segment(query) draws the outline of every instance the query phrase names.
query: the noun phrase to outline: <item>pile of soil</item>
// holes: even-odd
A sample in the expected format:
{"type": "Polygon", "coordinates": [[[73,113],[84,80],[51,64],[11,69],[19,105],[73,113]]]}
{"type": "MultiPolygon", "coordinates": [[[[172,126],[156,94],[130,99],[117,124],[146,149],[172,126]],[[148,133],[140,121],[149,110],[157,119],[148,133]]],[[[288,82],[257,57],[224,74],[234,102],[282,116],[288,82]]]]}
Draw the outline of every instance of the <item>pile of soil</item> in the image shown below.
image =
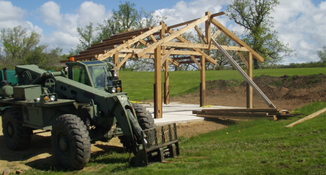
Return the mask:
{"type": "MultiPolygon", "coordinates": [[[[254,81],[266,95],[274,104],[277,108],[282,109],[293,110],[313,102],[322,101],[326,101],[326,75],[322,74],[317,75],[303,76],[289,76],[285,75],[280,77],[276,77],[265,75],[259,77],[255,77],[254,81]]],[[[226,106],[245,107],[246,105],[246,94],[247,84],[245,81],[233,80],[216,80],[212,81],[207,81],[207,105],[219,105],[226,106]]],[[[171,101],[176,102],[192,103],[197,104],[199,103],[199,91],[194,93],[172,98],[171,101]]],[[[263,100],[258,93],[254,92],[254,108],[268,108],[268,105],[263,100]]]]}

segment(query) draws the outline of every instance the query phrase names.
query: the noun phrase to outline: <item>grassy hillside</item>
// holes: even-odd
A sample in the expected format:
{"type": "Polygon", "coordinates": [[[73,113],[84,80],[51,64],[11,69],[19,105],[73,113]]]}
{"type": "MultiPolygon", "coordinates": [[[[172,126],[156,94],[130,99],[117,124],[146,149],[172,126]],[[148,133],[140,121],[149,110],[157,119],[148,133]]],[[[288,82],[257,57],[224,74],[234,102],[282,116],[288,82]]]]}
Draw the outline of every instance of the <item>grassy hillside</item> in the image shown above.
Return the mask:
{"type": "MultiPolygon", "coordinates": [[[[140,72],[120,71],[120,77],[123,82],[123,90],[128,93],[131,100],[138,100],[153,99],[154,72],[140,72]]],[[[200,78],[200,71],[174,71],[170,73],[170,82],[171,96],[179,95],[188,93],[193,92],[199,88],[200,78]]],[[[286,69],[262,69],[254,70],[254,76],[266,75],[277,76],[290,75],[288,76],[301,75],[310,75],[317,74],[321,73],[326,74],[326,68],[288,68],[286,69]]],[[[244,80],[238,71],[234,70],[222,70],[220,71],[207,71],[206,76],[207,81],[221,79],[226,80],[235,79],[240,80],[244,80]]]]}
{"type": "MultiPolygon", "coordinates": [[[[286,128],[287,125],[309,114],[326,107],[326,102],[320,102],[311,104],[296,111],[303,115],[286,120],[277,121],[265,120],[257,120],[245,122],[240,122],[225,129],[212,132],[187,139],[181,137],[181,153],[180,157],[173,159],[168,159],[166,163],[158,163],[145,167],[134,168],[129,166],[128,159],[128,154],[124,154],[113,151],[97,157],[93,157],[91,161],[84,170],[77,172],[78,174],[122,174],[120,175],[133,174],[151,175],[178,174],[193,175],[202,174],[325,174],[326,164],[326,130],[325,126],[326,120],[326,113],[320,116],[297,125],[292,128],[286,128]]],[[[26,172],[26,174],[75,174],[76,172],[44,171],[34,169],[26,172]]]]}

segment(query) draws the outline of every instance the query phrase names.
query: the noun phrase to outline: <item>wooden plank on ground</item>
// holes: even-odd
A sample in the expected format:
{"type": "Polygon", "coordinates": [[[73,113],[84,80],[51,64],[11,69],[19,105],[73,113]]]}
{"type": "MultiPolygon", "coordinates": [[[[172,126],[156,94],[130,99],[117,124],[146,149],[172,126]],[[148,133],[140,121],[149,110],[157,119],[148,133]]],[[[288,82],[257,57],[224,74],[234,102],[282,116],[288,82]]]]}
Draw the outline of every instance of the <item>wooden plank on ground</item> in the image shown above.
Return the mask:
{"type": "Polygon", "coordinates": [[[308,120],[316,117],[320,115],[321,115],[321,114],[326,112],[326,108],[323,109],[318,111],[312,114],[297,121],[286,126],[287,127],[292,127],[296,125],[297,124],[302,123],[308,120]]]}
{"type": "Polygon", "coordinates": [[[263,119],[261,118],[269,119],[273,119],[274,121],[274,117],[272,116],[262,116],[264,117],[260,116],[223,116],[211,115],[199,114],[196,116],[208,118],[224,119],[258,119],[256,118],[263,119]]]}
{"type": "Polygon", "coordinates": [[[285,110],[271,109],[270,108],[266,109],[256,109],[238,108],[232,109],[211,109],[195,110],[192,112],[198,116],[203,116],[209,118],[223,118],[227,117],[229,119],[250,119],[256,118],[254,119],[261,118],[267,118],[276,120],[280,119],[284,119],[292,116],[289,112],[285,110]]]}

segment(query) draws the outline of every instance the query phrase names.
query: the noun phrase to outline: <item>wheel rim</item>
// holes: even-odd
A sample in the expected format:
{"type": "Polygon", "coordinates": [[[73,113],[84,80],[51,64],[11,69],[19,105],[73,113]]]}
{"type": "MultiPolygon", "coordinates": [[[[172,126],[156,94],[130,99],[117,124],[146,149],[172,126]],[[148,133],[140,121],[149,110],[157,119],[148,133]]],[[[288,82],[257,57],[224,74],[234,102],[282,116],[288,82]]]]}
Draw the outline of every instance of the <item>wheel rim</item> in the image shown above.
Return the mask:
{"type": "Polygon", "coordinates": [[[7,125],[7,132],[9,137],[12,138],[14,135],[14,127],[11,122],[8,122],[7,125]]]}
{"type": "Polygon", "coordinates": [[[58,147],[61,153],[62,152],[66,157],[69,153],[69,143],[66,135],[62,134],[59,134],[58,137],[58,147]]]}

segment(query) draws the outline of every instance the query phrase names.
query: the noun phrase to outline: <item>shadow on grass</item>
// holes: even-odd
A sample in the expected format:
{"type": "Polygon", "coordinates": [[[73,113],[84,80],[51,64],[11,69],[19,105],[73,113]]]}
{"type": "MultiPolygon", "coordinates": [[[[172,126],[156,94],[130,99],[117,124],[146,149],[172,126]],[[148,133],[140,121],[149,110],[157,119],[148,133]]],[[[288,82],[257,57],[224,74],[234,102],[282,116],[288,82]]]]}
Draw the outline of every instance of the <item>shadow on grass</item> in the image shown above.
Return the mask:
{"type": "MultiPolygon", "coordinates": [[[[117,153],[124,153],[123,148],[115,146],[105,145],[95,145],[98,147],[102,147],[100,148],[104,150],[93,152],[91,153],[91,157],[89,163],[102,164],[106,164],[127,163],[128,159],[124,158],[120,158],[120,156],[116,157],[113,157],[112,154],[117,153]]],[[[55,171],[69,172],[73,170],[71,170],[62,168],[58,162],[56,160],[54,156],[51,156],[46,158],[40,159],[36,159],[25,164],[35,169],[45,171],[52,171],[57,172],[55,171]]]]}
{"type": "Polygon", "coordinates": [[[33,135],[32,138],[31,143],[27,149],[19,151],[10,150],[6,145],[4,135],[0,135],[0,156],[1,160],[5,160],[10,162],[13,161],[25,161],[30,159],[36,156],[41,154],[48,153],[51,151],[51,141],[50,137],[45,136],[33,135]]]}
{"type": "MultiPolygon", "coordinates": [[[[62,168],[56,160],[54,156],[52,155],[51,138],[50,136],[37,135],[33,135],[30,146],[24,150],[18,151],[10,150],[6,145],[4,136],[0,134],[0,157],[1,161],[6,161],[6,166],[10,167],[11,162],[14,164],[20,164],[25,165],[37,170],[46,171],[69,171],[62,168]]],[[[101,149],[98,151],[92,151],[91,156],[90,162],[105,164],[116,163],[128,163],[128,158],[124,158],[121,156],[113,156],[110,154],[119,153],[124,153],[124,148],[117,146],[108,145],[102,144],[93,145],[101,149]]]]}
{"type": "Polygon", "coordinates": [[[205,117],[204,119],[205,121],[209,121],[213,122],[227,126],[229,126],[233,125],[237,123],[235,120],[226,119],[212,118],[205,117]]]}

